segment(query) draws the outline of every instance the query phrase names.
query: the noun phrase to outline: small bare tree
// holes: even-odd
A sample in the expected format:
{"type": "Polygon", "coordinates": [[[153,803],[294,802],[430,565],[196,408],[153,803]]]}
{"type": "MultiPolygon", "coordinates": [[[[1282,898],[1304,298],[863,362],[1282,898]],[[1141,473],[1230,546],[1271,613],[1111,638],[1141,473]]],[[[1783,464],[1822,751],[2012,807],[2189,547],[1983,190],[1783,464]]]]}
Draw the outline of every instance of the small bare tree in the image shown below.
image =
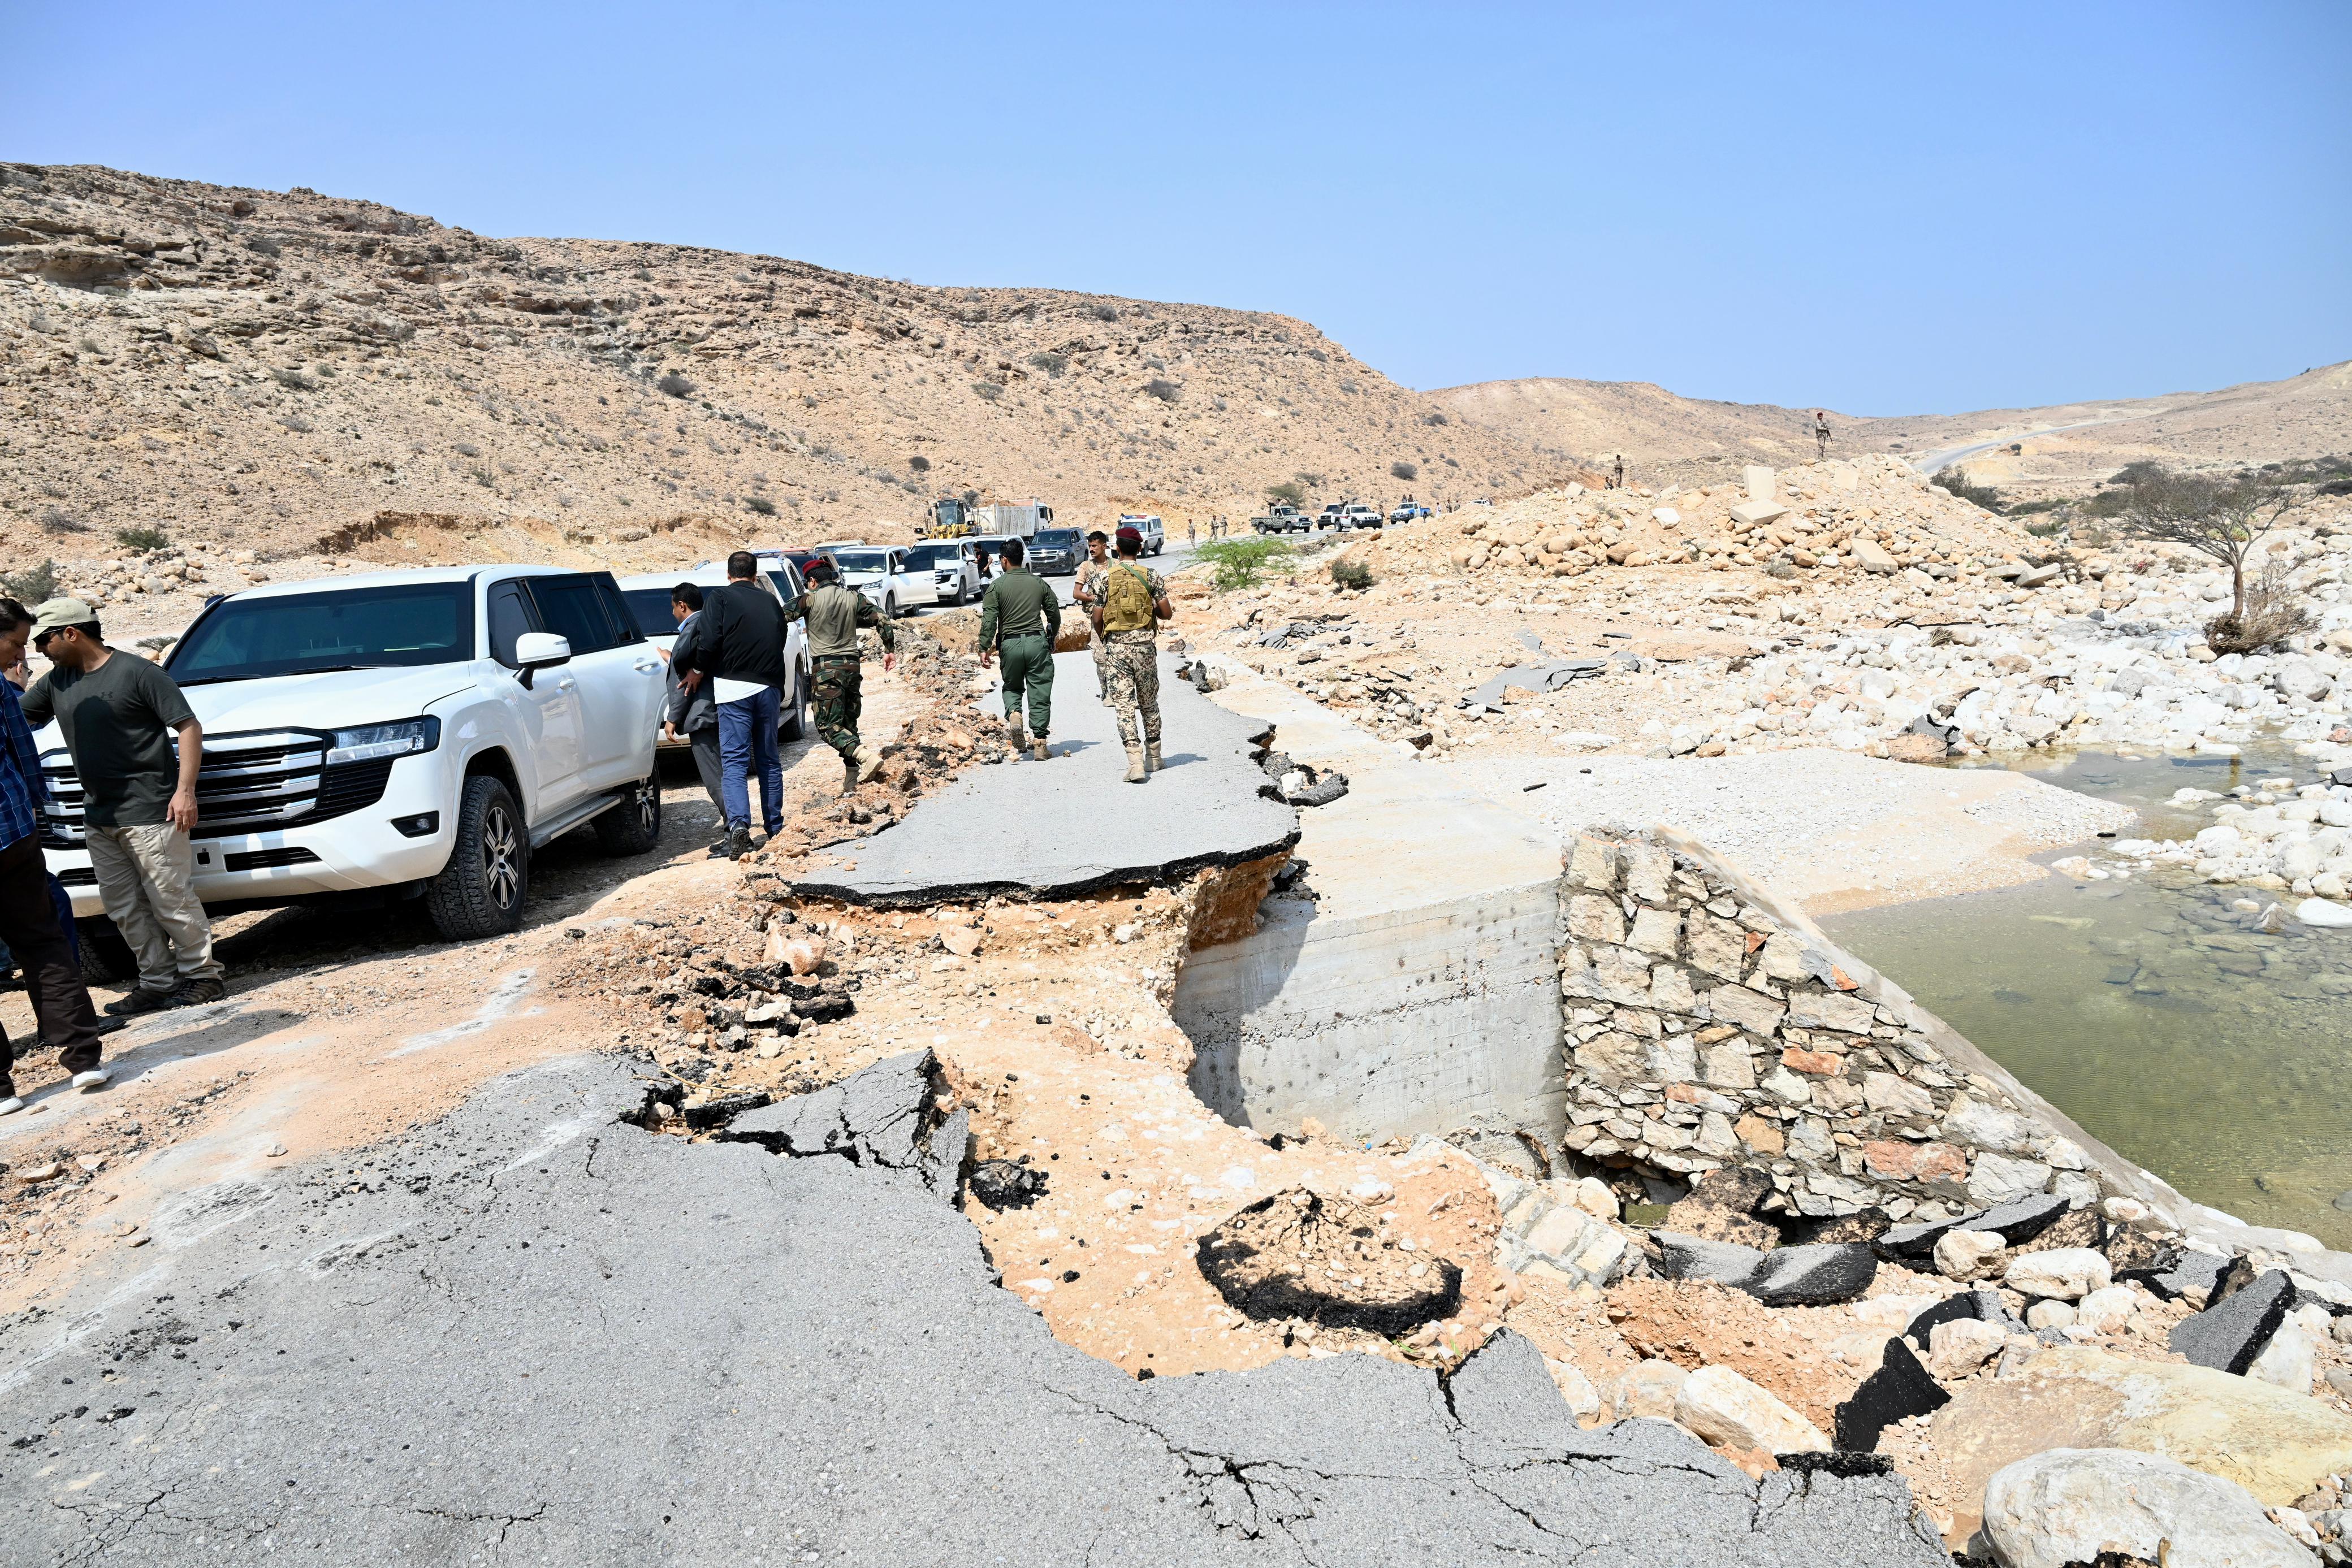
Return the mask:
{"type": "Polygon", "coordinates": [[[2141,471],[2134,476],[2119,523],[2123,533],[2134,538],[2184,546],[2230,568],[2232,580],[2232,607],[2228,616],[2216,621],[2215,626],[2244,626],[2247,614],[2247,563],[2255,548],[2291,505],[2291,497],[2276,486],[2208,476],[2177,473],[2151,465],[2134,466],[2141,471]]]}

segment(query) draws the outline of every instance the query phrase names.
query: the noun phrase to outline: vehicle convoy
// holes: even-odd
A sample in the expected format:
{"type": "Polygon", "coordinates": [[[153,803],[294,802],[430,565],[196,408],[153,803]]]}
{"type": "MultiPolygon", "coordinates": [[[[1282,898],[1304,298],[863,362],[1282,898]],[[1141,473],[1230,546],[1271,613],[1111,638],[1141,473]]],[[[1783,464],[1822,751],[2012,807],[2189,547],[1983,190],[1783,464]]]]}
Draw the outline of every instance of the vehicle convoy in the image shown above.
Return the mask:
{"type": "MultiPolygon", "coordinates": [[[[514,932],[522,921],[533,851],[572,829],[590,824],[608,853],[643,854],[659,839],[662,803],[655,746],[666,674],[609,572],[509,565],[388,572],[252,588],[212,601],[173,646],[164,663],[205,729],[193,849],[195,891],[214,914],[345,894],[421,900],[436,930],[452,940],[514,932]]],[[[103,913],[84,840],[82,790],[56,725],[36,736],[54,801],[39,825],[49,868],[69,892],[91,977],[116,980],[131,971],[129,950],[103,913]]]]}
{"type": "Polygon", "coordinates": [[[982,591],[975,541],[968,538],[938,540],[911,547],[905,551],[906,574],[915,585],[909,591],[909,602],[961,606],[982,591]]]}
{"type": "Polygon", "coordinates": [[[1309,532],[1315,525],[1312,518],[1289,503],[1276,503],[1267,513],[1251,519],[1250,526],[1254,531],[1262,534],[1297,532],[1309,532]]]}
{"type": "Polygon", "coordinates": [[[1120,514],[1116,528],[1136,528],[1141,538],[1140,554],[1144,556],[1163,554],[1165,547],[1165,530],[1163,519],[1156,514],[1120,514]]]}
{"type": "MultiPolygon", "coordinates": [[[[679,581],[691,582],[707,592],[730,581],[724,567],[708,564],[685,572],[639,574],[620,580],[617,586],[635,625],[657,652],[666,654],[675,642],[677,629],[671,608],[673,590],[679,581]]],[[[812,661],[807,650],[805,624],[797,619],[786,622],[784,664],[793,680],[781,705],[779,736],[786,741],[803,738],[812,686],[812,661]]],[[[805,591],[799,570],[782,552],[759,552],[760,582],[788,610],[805,591]]],[[[661,741],[663,747],[684,747],[690,743],[683,737],[676,741],[661,741]]]]}
{"type": "Polygon", "coordinates": [[[834,559],[841,582],[866,596],[886,617],[896,619],[907,607],[934,602],[935,587],[930,576],[911,573],[908,564],[908,548],[841,544],[819,547],[834,559]]]}
{"type": "Polygon", "coordinates": [[[1034,499],[1024,503],[994,503],[979,507],[971,513],[977,533],[991,537],[1029,538],[1040,530],[1054,527],[1053,507],[1034,499]]]}

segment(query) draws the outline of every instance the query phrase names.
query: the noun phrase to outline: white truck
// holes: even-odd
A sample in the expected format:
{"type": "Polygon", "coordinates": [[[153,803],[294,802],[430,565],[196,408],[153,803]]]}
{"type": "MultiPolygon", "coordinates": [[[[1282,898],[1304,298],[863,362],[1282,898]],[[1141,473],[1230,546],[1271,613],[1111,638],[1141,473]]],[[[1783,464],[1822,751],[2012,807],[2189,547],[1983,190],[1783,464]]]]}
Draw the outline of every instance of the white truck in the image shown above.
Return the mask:
{"type": "MultiPolygon", "coordinates": [[[[214,914],[351,894],[421,899],[436,930],[452,941],[509,933],[521,925],[533,850],[585,824],[611,854],[644,854],[659,839],[662,798],[654,753],[666,672],[607,572],[509,565],[386,572],[253,588],[209,602],[164,661],[205,729],[194,843],[195,891],[214,914]]],[[[53,800],[39,827],[49,867],[69,891],[90,977],[116,981],[132,970],[128,949],[103,914],[84,842],[81,788],[55,725],[36,736],[53,800]]]]}
{"type": "Polygon", "coordinates": [[[1054,512],[1051,506],[1033,499],[1024,503],[993,503],[974,507],[971,515],[979,535],[993,538],[1031,538],[1039,528],[1053,527],[1054,512]]]}

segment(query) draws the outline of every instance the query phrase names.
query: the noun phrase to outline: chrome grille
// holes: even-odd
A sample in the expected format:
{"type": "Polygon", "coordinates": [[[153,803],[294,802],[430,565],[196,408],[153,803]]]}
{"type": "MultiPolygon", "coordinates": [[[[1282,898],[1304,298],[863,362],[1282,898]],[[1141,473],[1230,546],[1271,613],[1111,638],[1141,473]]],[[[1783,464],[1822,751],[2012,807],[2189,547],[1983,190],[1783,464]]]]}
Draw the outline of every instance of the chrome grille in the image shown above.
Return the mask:
{"type": "MultiPolygon", "coordinates": [[[[327,766],[324,761],[331,737],[313,731],[272,731],[207,737],[196,785],[198,821],[193,837],[203,839],[270,831],[326,820],[373,804],[387,787],[393,758],[327,766]]],[[[83,847],[86,796],[68,754],[61,747],[45,754],[42,760],[53,803],[42,817],[41,842],[50,848],[73,849],[83,847]]]]}

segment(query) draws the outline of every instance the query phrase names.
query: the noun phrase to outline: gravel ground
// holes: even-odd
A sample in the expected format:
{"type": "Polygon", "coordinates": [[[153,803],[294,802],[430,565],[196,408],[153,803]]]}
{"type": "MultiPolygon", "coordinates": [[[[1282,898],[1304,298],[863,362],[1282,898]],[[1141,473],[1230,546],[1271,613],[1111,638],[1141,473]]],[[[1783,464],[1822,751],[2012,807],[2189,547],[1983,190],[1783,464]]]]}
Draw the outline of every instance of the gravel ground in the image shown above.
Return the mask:
{"type": "Polygon", "coordinates": [[[1833,749],[1819,748],[1714,758],[1575,758],[1482,754],[1475,759],[1434,765],[1459,772],[1464,783],[1544,822],[1565,838],[1595,824],[1666,825],[1689,833],[1818,914],[2016,883],[2046,874],[2029,856],[2126,827],[2136,819],[2130,809],[2000,770],[1940,768],[1874,759],[1833,749]]]}

